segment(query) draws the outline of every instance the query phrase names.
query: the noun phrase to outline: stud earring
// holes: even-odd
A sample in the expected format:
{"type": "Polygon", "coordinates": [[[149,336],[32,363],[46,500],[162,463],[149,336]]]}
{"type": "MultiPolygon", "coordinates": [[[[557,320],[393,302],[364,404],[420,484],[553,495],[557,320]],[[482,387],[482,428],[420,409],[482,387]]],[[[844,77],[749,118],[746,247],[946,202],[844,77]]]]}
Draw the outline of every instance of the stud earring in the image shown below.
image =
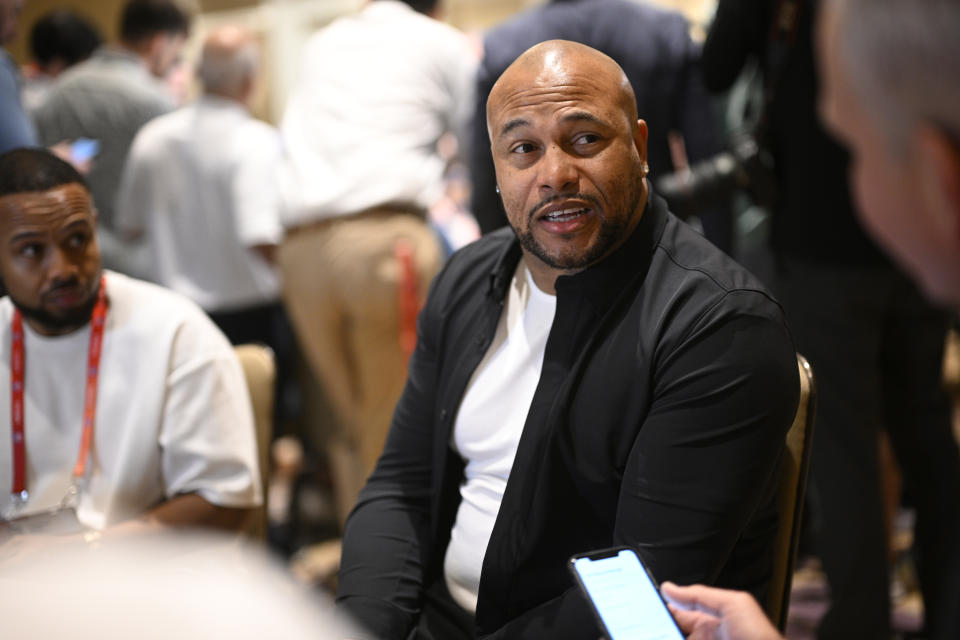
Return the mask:
{"type": "Polygon", "coordinates": [[[498,194],[500,194],[500,189],[499,185],[496,185],[495,188],[495,192],[498,194]]]}

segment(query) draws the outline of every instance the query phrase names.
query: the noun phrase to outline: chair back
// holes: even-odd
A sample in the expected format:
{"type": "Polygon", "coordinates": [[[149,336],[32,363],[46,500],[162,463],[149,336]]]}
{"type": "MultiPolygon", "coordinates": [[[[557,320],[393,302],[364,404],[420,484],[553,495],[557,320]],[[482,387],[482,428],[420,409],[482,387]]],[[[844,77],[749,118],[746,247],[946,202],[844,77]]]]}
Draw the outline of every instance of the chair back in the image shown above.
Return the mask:
{"type": "Polygon", "coordinates": [[[778,517],[778,529],[774,540],[773,569],[765,609],[770,620],[782,631],[785,627],[792,579],[801,529],[800,525],[809,466],[815,407],[815,388],[812,368],[802,355],[797,354],[800,383],[800,397],[796,414],[786,436],[786,445],[780,473],[777,495],[778,517]]]}
{"type": "Polygon", "coordinates": [[[269,347],[258,344],[244,344],[233,347],[243,369],[252,404],[256,433],[259,466],[260,470],[263,496],[263,505],[255,511],[247,532],[254,539],[265,540],[267,531],[267,513],[266,509],[267,491],[267,483],[270,472],[269,464],[270,460],[269,454],[273,431],[273,412],[275,400],[275,389],[276,367],[273,351],[269,347]]]}

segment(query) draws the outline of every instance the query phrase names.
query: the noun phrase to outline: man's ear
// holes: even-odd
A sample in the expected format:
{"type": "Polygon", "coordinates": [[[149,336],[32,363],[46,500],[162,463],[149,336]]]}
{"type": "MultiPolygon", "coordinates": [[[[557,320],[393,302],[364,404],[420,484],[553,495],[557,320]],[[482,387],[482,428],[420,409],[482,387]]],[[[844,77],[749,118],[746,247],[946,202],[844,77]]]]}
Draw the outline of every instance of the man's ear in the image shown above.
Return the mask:
{"type": "Polygon", "coordinates": [[[912,159],[913,157],[919,190],[918,195],[929,218],[936,223],[938,233],[943,234],[943,238],[960,248],[960,146],[939,128],[928,124],[924,124],[919,126],[914,138],[912,159]]]}
{"type": "Polygon", "coordinates": [[[647,148],[648,130],[646,122],[642,119],[637,119],[637,127],[634,128],[633,136],[634,144],[639,154],[641,162],[645,167],[647,163],[647,148]]]}

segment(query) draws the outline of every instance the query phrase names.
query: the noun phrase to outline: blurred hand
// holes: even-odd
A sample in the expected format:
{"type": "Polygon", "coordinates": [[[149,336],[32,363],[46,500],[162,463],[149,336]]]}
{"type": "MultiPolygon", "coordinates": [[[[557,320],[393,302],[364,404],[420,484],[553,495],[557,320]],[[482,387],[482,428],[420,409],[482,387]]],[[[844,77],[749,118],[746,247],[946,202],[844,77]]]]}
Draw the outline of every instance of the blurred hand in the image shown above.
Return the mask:
{"type": "Polygon", "coordinates": [[[680,627],[688,636],[688,640],[782,640],[782,637],[770,622],[756,600],[748,593],[696,585],[681,587],[669,582],[661,584],[661,590],[675,619],[680,627]]]}

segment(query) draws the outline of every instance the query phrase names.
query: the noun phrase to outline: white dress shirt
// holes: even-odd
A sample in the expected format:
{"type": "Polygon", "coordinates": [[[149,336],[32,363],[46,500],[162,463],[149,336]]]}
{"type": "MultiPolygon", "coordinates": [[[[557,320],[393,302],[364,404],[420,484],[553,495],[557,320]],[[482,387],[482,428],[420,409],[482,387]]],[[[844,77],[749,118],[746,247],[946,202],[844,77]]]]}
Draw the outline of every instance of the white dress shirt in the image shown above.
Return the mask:
{"type": "Polygon", "coordinates": [[[279,136],[274,128],[251,117],[241,104],[225,99],[208,96],[189,106],[151,121],[138,133],[131,150],[117,200],[116,228],[129,233],[143,233],[151,255],[147,277],[192,299],[207,311],[232,311],[275,301],[280,293],[277,271],[250,248],[258,244],[276,244],[282,239],[276,172],[282,152],[279,136]]]}
{"type": "Polygon", "coordinates": [[[463,142],[472,109],[477,58],[467,38],[453,28],[419,13],[397,0],[377,0],[368,4],[360,13],[338,19],[308,40],[299,84],[289,100],[281,128],[288,160],[284,172],[284,226],[290,227],[321,218],[350,214],[388,203],[414,205],[426,210],[442,195],[444,162],[435,148],[443,132],[451,131],[463,142]]]}

